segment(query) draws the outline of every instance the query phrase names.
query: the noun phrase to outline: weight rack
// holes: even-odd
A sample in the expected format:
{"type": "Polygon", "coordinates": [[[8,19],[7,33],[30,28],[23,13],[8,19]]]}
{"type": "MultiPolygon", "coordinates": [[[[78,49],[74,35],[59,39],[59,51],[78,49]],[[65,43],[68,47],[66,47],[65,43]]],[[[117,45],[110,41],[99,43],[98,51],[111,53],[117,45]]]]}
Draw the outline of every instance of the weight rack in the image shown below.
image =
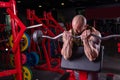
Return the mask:
{"type": "Polygon", "coordinates": [[[12,52],[14,53],[15,59],[14,58],[15,64],[15,68],[10,70],[5,70],[1,72],[0,73],[0,77],[8,76],[16,74],[16,80],[22,80],[22,67],[20,59],[21,59],[20,54],[20,44],[19,44],[23,34],[25,32],[26,28],[25,26],[20,20],[17,16],[16,11],[16,4],[15,0],[9,0],[8,2],[0,1],[0,8],[6,8],[6,12],[10,15],[11,21],[11,26],[13,38],[14,41],[13,42],[12,52]],[[18,33],[18,28],[20,28],[20,30],[18,33]]]}

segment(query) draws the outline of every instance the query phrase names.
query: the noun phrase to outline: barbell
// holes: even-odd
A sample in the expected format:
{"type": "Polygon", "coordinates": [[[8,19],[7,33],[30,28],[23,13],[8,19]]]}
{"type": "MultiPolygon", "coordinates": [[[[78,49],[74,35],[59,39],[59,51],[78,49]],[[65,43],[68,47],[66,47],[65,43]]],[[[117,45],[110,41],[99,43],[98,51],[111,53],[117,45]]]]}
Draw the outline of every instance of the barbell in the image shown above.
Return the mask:
{"type": "MultiPolygon", "coordinates": [[[[20,42],[20,46],[22,53],[24,51],[29,47],[30,43],[30,39],[28,34],[26,33],[24,33],[20,42]]],[[[0,40],[0,43],[9,42],[10,46],[13,47],[13,38],[11,34],[10,37],[7,39],[0,40]]],[[[38,25],[34,25],[26,27],[26,29],[29,29],[39,27],[43,25],[41,24],[36,24],[38,25]]],[[[5,50],[8,51],[7,47],[5,50]]]]}
{"type": "MultiPolygon", "coordinates": [[[[43,25],[41,24],[38,24],[34,25],[26,27],[26,29],[29,29],[39,27],[43,25]]],[[[8,39],[2,39],[4,40],[0,40],[0,43],[7,42],[10,40],[8,39]]]]}
{"type": "MultiPolygon", "coordinates": [[[[49,36],[45,35],[44,36],[41,30],[37,30],[33,33],[32,37],[34,41],[34,42],[38,42],[38,38],[46,38],[54,40],[59,38],[62,37],[63,33],[60,34],[54,37],[49,36]]],[[[111,35],[103,37],[100,37],[94,34],[90,34],[90,36],[96,37],[98,39],[102,40],[106,40],[112,38],[120,37],[120,35],[119,34],[111,35]]],[[[74,38],[81,38],[81,36],[71,36],[74,38]]]]}

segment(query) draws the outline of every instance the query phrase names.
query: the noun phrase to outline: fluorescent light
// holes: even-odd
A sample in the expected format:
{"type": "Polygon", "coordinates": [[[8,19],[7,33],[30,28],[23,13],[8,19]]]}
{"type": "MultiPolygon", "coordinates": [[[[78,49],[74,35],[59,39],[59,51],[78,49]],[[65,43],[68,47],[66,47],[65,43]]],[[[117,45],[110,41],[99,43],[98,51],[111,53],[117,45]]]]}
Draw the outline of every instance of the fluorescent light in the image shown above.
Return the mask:
{"type": "Polygon", "coordinates": [[[41,5],[37,6],[40,8],[43,6],[41,5]]]}
{"type": "Polygon", "coordinates": [[[17,3],[21,3],[21,1],[17,1],[17,3]]]}
{"type": "Polygon", "coordinates": [[[62,6],[65,5],[63,2],[61,4],[62,6]]]}
{"type": "Polygon", "coordinates": [[[8,51],[8,48],[4,49],[7,51],[8,51]]]}

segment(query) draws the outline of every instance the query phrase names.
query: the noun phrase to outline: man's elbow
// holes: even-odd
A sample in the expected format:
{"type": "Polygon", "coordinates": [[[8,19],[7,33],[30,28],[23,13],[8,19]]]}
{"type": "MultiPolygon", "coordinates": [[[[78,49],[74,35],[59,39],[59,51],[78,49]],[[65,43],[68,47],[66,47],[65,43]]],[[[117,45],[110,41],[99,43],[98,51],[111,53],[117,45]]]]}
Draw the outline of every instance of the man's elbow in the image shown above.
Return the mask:
{"type": "Polygon", "coordinates": [[[90,62],[95,61],[96,58],[89,58],[89,61],[92,61],[90,62]]]}
{"type": "Polygon", "coordinates": [[[88,57],[89,61],[95,61],[98,56],[97,53],[96,55],[92,56],[94,55],[91,55],[88,57]]]}

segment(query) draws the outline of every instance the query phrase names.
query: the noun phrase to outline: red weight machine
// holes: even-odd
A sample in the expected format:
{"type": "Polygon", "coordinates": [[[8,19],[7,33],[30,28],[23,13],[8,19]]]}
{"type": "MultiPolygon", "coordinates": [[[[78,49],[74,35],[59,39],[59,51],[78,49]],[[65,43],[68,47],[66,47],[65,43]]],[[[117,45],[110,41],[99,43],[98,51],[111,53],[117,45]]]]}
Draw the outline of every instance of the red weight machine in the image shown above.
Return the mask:
{"type": "MultiPolygon", "coordinates": [[[[59,33],[64,31],[64,30],[57,22],[52,16],[51,13],[48,13],[44,12],[44,17],[42,18],[38,18],[40,17],[36,16],[35,11],[33,10],[28,9],[27,12],[27,18],[30,22],[31,25],[34,25],[35,22],[42,24],[42,27],[37,28],[33,30],[32,29],[32,33],[36,30],[40,30],[42,31],[44,35],[46,35],[54,37],[55,35],[50,29],[51,27],[55,29],[56,33],[59,34],[59,33]],[[52,21],[52,25],[51,23],[52,21]]],[[[50,48],[51,50],[50,45],[50,40],[45,38],[43,39],[42,40],[41,45],[43,49],[44,54],[46,61],[47,62],[41,65],[35,66],[36,69],[47,70],[61,73],[62,75],[64,72],[64,70],[61,70],[60,67],[61,59],[59,58],[52,58],[50,55],[50,48]],[[52,62],[55,61],[58,63],[57,65],[53,67],[51,64],[51,62],[52,62]],[[46,43],[47,40],[47,49],[45,44],[46,43]]],[[[56,50],[60,52],[61,50],[60,45],[58,45],[58,50],[56,50]]],[[[34,44],[34,42],[31,43],[34,44]]],[[[38,44],[37,46],[39,46],[38,44]]],[[[32,46],[33,48],[33,45],[32,46]]]]}
{"type": "Polygon", "coordinates": [[[13,75],[15,74],[16,76],[16,80],[22,80],[22,67],[21,63],[20,59],[21,61],[20,52],[20,44],[19,44],[23,34],[25,32],[26,28],[25,26],[20,20],[17,16],[16,11],[16,4],[15,0],[9,0],[8,2],[0,1],[0,8],[6,8],[7,13],[10,15],[11,21],[11,26],[13,38],[13,43],[12,52],[14,53],[15,59],[14,60],[15,64],[15,68],[14,69],[6,70],[0,72],[0,77],[3,77],[13,75]]]}

